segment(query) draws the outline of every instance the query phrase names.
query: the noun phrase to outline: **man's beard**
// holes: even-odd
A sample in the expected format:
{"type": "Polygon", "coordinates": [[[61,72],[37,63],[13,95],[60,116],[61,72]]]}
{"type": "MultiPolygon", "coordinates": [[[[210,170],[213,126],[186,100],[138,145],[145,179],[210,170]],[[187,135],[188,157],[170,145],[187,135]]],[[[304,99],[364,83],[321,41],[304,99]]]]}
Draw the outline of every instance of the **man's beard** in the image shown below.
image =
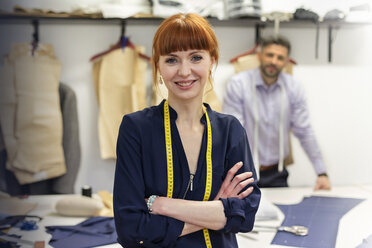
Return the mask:
{"type": "Polygon", "coordinates": [[[280,69],[274,65],[271,64],[267,65],[262,65],[261,63],[260,69],[261,67],[261,71],[266,77],[273,78],[277,78],[279,74],[281,71],[281,69],[280,69]],[[269,72],[265,69],[268,67],[274,67],[275,69],[276,70],[272,73],[269,72]]]}

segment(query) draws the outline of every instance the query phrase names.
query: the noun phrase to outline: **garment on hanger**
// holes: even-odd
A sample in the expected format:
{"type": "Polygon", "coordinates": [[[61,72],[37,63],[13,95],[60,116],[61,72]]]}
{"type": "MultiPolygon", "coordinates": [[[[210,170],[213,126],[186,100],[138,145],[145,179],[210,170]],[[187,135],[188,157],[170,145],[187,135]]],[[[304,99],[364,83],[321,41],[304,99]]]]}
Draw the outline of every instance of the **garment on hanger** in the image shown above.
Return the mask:
{"type": "Polygon", "coordinates": [[[15,44],[12,47],[2,69],[1,97],[0,118],[7,155],[7,169],[13,172],[21,185],[36,182],[63,175],[66,171],[62,145],[62,118],[59,103],[58,87],[61,67],[60,63],[54,55],[52,46],[39,44],[35,53],[31,55],[30,44],[15,44]]]}
{"type": "Polygon", "coordinates": [[[5,170],[6,160],[6,153],[1,126],[1,122],[0,125],[0,198],[1,196],[1,192],[6,192],[6,187],[7,189],[6,182],[5,170]]]}
{"type": "Polygon", "coordinates": [[[77,99],[74,90],[66,84],[61,82],[59,85],[59,90],[60,106],[62,114],[63,128],[63,135],[62,142],[66,166],[66,174],[59,177],[53,179],[52,185],[52,189],[53,193],[64,194],[70,194],[74,193],[74,188],[78,172],[80,167],[81,157],[81,151],[79,133],[79,123],[77,107],[77,99]]]}
{"type": "Polygon", "coordinates": [[[208,85],[203,98],[203,102],[208,103],[214,111],[221,112],[222,110],[222,104],[216,93],[213,88],[212,89],[209,83],[208,85]]]}
{"type": "MultiPolygon", "coordinates": [[[[81,155],[79,135],[79,126],[77,113],[76,98],[74,91],[68,86],[60,82],[59,87],[59,96],[63,122],[63,137],[62,142],[66,166],[66,173],[63,175],[58,177],[31,183],[21,185],[16,178],[13,172],[5,168],[5,164],[0,163],[1,178],[5,186],[2,187],[2,191],[6,192],[11,195],[31,195],[54,194],[70,194],[74,193],[74,187],[80,165],[80,159],[81,155]]],[[[1,151],[0,161],[6,161],[6,150],[1,151]]],[[[1,147],[2,134],[0,131],[0,149],[1,147]]]]}
{"type": "Polygon", "coordinates": [[[147,107],[146,98],[146,84],[145,79],[148,58],[144,59],[144,52],[145,48],[141,46],[135,46],[127,40],[125,43],[125,48],[112,48],[104,52],[92,57],[93,61],[93,77],[95,90],[99,107],[98,131],[99,133],[100,151],[102,159],[116,158],[116,146],[117,136],[122,117],[126,114],[143,109],[147,107]]]}

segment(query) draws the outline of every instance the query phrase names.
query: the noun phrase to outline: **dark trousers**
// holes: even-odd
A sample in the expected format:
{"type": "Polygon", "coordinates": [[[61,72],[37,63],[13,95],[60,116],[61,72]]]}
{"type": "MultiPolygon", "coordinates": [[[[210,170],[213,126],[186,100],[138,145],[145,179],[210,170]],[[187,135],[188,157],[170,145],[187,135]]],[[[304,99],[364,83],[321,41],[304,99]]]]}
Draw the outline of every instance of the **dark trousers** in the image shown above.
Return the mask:
{"type": "Polygon", "coordinates": [[[274,166],[273,168],[267,169],[259,172],[260,174],[260,178],[258,182],[258,186],[261,188],[276,187],[288,187],[287,179],[288,177],[288,171],[284,167],[282,172],[278,172],[278,166],[274,166]]]}

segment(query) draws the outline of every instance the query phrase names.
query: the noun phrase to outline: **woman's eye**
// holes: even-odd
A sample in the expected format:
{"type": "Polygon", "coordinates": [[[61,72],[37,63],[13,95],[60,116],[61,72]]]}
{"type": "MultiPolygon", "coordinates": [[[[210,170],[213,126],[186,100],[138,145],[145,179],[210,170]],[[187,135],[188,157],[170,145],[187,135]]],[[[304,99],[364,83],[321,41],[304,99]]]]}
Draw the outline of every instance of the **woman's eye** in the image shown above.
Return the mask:
{"type": "Polygon", "coordinates": [[[166,63],[171,64],[175,63],[176,61],[176,59],[174,58],[167,58],[165,61],[166,63]]]}
{"type": "Polygon", "coordinates": [[[203,59],[202,56],[198,55],[195,55],[192,57],[192,61],[196,62],[199,61],[203,59]]]}

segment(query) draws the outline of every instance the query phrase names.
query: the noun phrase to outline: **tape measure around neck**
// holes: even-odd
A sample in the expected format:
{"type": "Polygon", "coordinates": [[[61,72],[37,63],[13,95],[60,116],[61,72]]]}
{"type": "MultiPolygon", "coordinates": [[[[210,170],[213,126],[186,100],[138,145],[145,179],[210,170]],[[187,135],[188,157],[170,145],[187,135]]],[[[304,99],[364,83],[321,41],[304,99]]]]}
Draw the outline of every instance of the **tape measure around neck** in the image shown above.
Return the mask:
{"type": "Polygon", "coordinates": [[[167,196],[168,198],[172,198],[173,192],[173,156],[172,151],[171,132],[170,123],[169,110],[168,101],[164,101],[164,123],[165,135],[166,147],[167,167],[167,175],[168,179],[167,196]]]}
{"type": "MultiPolygon", "coordinates": [[[[173,191],[174,180],[173,173],[173,159],[171,138],[170,117],[168,99],[164,103],[164,121],[165,137],[166,145],[167,167],[167,174],[168,180],[167,197],[172,199],[173,191]]],[[[206,108],[203,106],[204,111],[206,116],[207,128],[207,140],[206,163],[207,167],[206,178],[206,184],[204,196],[202,201],[208,201],[211,193],[212,179],[212,134],[210,120],[206,108]]],[[[204,227],[203,232],[207,248],[211,248],[212,247],[208,229],[204,227]]]]}
{"type": "MultiPolygon", "coordinates": [[[[283,170],[284,154],[284,131],[285,133],[284,116],[285,108],[286,92],[284,86],[285,85],[280,85],[281,94],[280,99],[280,110],[279,133],[279,155],[278,170],[281,171],[283,170]]],[[[257,171],[259,171],[259,117],[257,100],[257,96],[256,85],[257,80],[255,77],[255,81],[252,84],[253,101],[254,113],[255,126],[254,127],[254,144],[253,158],[256,170],[257,171]]],[[[259,177],[259,173],[257,173],[258,178],[259,177]]]]}

